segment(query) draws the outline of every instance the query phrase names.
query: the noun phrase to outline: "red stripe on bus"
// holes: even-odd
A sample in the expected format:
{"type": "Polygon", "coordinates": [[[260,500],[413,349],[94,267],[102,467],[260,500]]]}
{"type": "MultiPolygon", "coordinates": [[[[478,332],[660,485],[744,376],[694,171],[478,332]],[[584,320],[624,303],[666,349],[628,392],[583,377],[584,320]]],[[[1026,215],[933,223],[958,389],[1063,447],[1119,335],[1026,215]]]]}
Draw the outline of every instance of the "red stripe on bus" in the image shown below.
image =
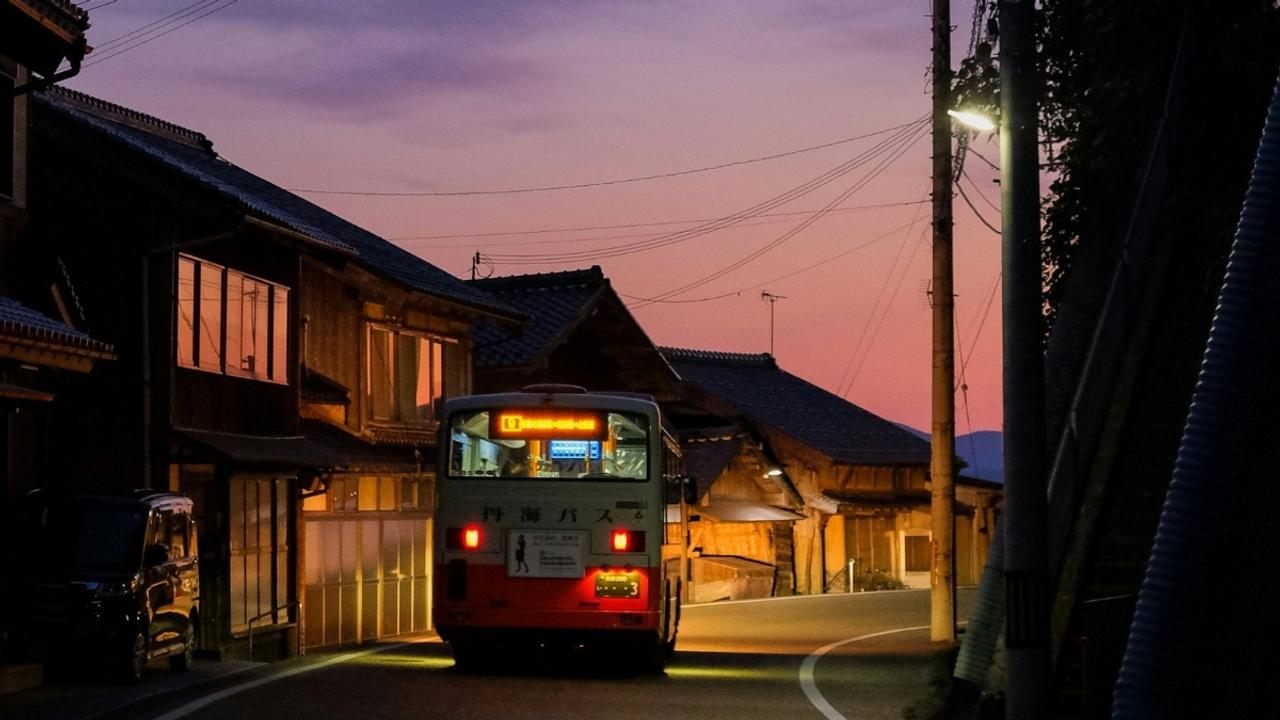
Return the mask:
{"type": "Polygon", "coordinates": [[[661,601],[661,583],[653,584],[650,578],[662,576],[659,567],[632,568],[610,567],[607,571],[601,568],[588,568],[582,578],[540,578],[508,577],[506,565],[467,563],[465,596],[459,601],[449,601],[447,565],[437,565],[435,578],[436,620],[437,624],[542,628],[657,628],[661,601]],[[639,595],[635,598],[596,597],[596,575],[601,572],[635,572],[639,581],[639,595]],[[629,618],[625,624],[619,619],[623,615],[640,615],[639,622],[629,618]]]}

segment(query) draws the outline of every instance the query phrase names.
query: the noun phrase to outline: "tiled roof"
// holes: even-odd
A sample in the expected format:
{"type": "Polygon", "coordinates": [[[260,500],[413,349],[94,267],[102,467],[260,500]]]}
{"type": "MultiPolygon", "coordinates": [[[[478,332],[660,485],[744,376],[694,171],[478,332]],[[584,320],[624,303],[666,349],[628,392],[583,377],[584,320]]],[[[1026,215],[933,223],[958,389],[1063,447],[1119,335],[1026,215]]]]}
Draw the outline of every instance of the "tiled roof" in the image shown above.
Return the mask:
{"type": "Polygon", "coordinates": [[[354,256],[361,263],[378,274],[414,290],[512,318],[520,317],[515,311],[415,255],[254,174],[219,157],[206,136],[166,121],[80,93],[58,86],[36,95],[38,105],[76,121],[234,201],[248,214],[298,232],[322,246],[354,256]]]}
{"type": "Polygon", "coordinates": [[[338,470],[368,472],[415,472],[424,468],[433,469],[435,464],[435,446],[417,449],[405,446],[391,446],[371,443],[327,422],[312,420],[302,420],[302,430],[307,439],[335,457],[334,467],[338,470]]]}
{"type": "Polygon", "coordinates": [[[744,354],[673,348],[659,348],[684,381],[732,405],[754,421],[782,432],[839,463],[877,465],[928,464],[930,460],[930,445],[892,423],[779,368],[772,356],[766,353],[744,354]]]}
{"type": "Polygon", "coordinates": [[[529,319],[520,330],[511,330],[492,323],[476,323],[474,331],[476,365],[481,368],[531,365],[569,332],[577,321],[584,316],[609,283],[597,265],[589,269],[472,280],[468,284],[524,312],[529,319]]]}
{"type": "Polygon", "coordinates": [[[730,436],[683,444],[681,448],[684,471],[695,479],[698,498],[704,496],[737,453],[739,444],[736,437],[730,436]]]}
{"type": "Polygon", "coordinates": [[[70,349],[85,351],[94,354],[108,355],[113,352],[110,345],[93,339],[85,333],[23,305],[15,300],[0,295],[0,334],[64,346],[70,349]]]}

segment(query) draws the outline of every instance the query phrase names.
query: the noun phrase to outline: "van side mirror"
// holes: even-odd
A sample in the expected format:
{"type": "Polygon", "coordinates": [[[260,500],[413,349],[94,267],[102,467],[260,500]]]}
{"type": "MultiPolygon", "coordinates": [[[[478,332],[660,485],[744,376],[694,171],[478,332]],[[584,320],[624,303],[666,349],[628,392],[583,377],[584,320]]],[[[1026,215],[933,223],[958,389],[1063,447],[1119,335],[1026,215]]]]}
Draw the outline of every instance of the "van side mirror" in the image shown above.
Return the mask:
{"type": "Polygon", "coordinates": [[[169,561],[171,551],[169,545],[162,543],[155,543],[148,546],[144,553],[143,562],[145,567],[153,567],[161,565],[169,561]]]}

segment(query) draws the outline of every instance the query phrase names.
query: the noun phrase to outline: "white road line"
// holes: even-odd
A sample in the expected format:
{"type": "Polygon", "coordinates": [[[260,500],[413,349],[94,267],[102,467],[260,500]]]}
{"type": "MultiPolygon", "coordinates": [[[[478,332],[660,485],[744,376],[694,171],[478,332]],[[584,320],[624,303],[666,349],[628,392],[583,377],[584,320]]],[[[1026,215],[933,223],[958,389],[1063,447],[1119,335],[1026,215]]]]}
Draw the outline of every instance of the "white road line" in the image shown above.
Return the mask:
{"type": "Polygon", "coordinates": [[[303,665],[225,689],[197,699],[157,717],[152,720],[179,720],[206,706],[226,698],[268,683],[349,661],[367,655],[404,646],[409,643],[399,643],[376,647],[361,651],[335,656],[313,664],[303,665]]]}
{"type": "Polygon", "coordinates": [[[829,720],[848,720],[825,699],[817,688],[814,679],[814,669],[819,658],[838,647],[855,642],[898,633],[930,629],[930,625],[917,627],[902,628],[863,635],[839,641],[820,648],[812,653],[803,661],[799,673],[799,682],[804,693],[813,706],[829,720]]]}

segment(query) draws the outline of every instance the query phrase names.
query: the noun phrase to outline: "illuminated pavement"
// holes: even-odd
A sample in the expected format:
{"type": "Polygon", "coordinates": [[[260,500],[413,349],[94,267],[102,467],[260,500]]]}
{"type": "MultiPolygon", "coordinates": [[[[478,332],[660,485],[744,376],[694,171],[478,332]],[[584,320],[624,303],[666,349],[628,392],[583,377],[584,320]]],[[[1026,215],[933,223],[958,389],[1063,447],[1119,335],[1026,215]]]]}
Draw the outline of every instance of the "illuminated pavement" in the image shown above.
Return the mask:
{"type": "MultiPolygon", "coordinates": [[[[243,718],[347,718],[366,720],[385,718],[664,718],[721,718],[740,720],[804,717],[901,719],[903,709],[925,696],[934,653],[925,630],[865,636],[928,624],[928,591],[811,597],[687,607],[677,653],[664,676],[640,674],[605,657],[517,658],[483,673],[464,673],[454,667],[446,648],[438,642],[415,642],[318,655],[256,668],[184,691],[155,694],[133,706],[108,705],[96,713],[56,713],[56,703],[43,705],[44,717],[228,720],[243,718]],[[840,644],[815,657],[818,650],[859,636],[865,639],[840,644]]],[[[0,717],[27,717],[14,711],[10,698],[0,698],[0,717]]],[[[143,684],[178,676],[158,669],[143,684]]],[[[961,591],[960,612],[967,613],[973,593],[961,591]]]]}

